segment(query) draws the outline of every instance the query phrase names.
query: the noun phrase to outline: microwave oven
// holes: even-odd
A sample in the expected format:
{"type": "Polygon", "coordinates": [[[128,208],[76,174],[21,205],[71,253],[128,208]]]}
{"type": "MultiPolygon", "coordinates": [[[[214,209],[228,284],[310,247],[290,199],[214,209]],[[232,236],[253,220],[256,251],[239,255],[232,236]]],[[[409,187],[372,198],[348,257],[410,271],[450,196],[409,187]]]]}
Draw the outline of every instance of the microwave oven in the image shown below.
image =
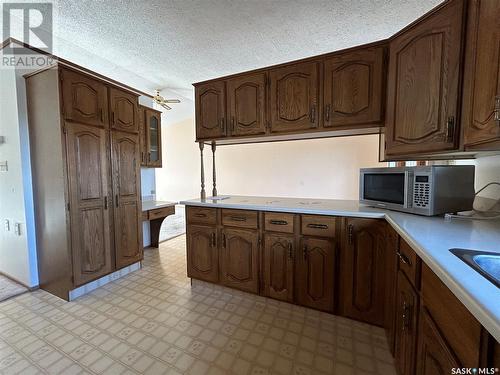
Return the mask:
{"type": "Polygon", "coordinates": [[[433,166],[370,168],[360,169],[359,199],[362,204],[421,215],[430,216],[472,210],[475,192],[474,187],[474,179],[475,167],[470,165],[456,166],[435,165],[433,166]]]}

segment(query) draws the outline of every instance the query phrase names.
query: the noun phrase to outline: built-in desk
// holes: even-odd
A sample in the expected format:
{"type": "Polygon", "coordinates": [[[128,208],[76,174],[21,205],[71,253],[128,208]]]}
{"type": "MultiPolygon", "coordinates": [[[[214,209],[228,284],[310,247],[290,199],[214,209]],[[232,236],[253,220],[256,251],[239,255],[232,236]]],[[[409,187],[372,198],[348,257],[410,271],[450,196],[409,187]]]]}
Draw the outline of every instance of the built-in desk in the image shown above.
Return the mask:
{"type": "Polygon", "coordinates": [[[175,208],[176,202],[160,201],[150,200],[152,201],[142,201],[142,221],[149,221],[150,228],[151,244],[152,247],[159,247],[159,238],[160,230],[163,220],[168,216],[175,214],[175,208]]]}

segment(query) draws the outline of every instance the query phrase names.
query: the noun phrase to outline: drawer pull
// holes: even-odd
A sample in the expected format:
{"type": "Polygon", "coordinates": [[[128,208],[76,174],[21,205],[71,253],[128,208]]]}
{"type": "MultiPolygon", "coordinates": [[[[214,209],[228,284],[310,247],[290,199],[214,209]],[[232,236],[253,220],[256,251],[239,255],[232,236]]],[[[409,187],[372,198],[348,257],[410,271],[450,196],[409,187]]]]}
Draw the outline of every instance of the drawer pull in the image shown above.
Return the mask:
{"type": "Polygon", "coordinates": [[[207,217],[207,215],[203,213],[198,213],[194,214],[194,216],[199,218],[203,218],[207,217]]]}
{"type": "Polygon", "coordinates": [[[403,263],[409,266],[413,265],[412,264],[409,258],[404,254],[399,251],[395,252],[401,261],[403,263]]]}
{"type": "Polygon", "coordinates": [[[270,220],[269,223],[275,225],[288,225],[288,222],[284,220],[270,220]]]}
{"type": "Polygon", "coordinates": [[[328,229],[328,225],[324,224],[308,224],[307,226],[308,228],[321,229],[328,229]]]}
{"type": "Polygon", "coordinates": [[[243,222],[247,220],[247,218],[238,216],[232,216],[229,218],[233,221],[243,222]]]}

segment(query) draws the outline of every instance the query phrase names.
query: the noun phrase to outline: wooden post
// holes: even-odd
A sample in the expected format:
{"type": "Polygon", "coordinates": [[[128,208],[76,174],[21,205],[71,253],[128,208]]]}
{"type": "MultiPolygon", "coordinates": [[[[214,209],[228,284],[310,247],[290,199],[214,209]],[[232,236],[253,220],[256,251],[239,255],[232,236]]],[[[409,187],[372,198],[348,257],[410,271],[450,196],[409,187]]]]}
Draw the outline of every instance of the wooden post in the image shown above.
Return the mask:
{"type": "Polygon", "coordinates": [[[199,142],[200,155],[201,167],[201,187],[200,198],[203,200],[207,199],[206,198],[205,185],[204,166],[203,154],[204,144],[203,142],[199,142]]]}
{"type": "Polygon", "coordinates": [[[217,196],[216,181],[216,161],[215,157],[216,147],[216,142],[214,141],[212,141],[211,146],[213,158],[213,187],[212,196],[217,196]]]}

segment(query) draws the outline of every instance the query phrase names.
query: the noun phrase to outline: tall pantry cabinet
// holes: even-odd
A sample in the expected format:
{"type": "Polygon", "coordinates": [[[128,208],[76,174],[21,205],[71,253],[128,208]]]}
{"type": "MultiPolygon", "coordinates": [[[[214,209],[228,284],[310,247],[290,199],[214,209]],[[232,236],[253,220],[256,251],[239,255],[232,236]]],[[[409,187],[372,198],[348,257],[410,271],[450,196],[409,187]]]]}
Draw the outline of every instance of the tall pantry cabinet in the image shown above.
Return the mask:
{"type": "Polygon", "coordinates": [[[61,66],[56,66],[45,70],[26,76],[32,171],[34,194],[39,278],[41,287],[62,298],[69,300],[71,290],[141,260],[143,255],[142,242],[138,105],[137,95],[109,84],[84,73],[61,66]]]}

